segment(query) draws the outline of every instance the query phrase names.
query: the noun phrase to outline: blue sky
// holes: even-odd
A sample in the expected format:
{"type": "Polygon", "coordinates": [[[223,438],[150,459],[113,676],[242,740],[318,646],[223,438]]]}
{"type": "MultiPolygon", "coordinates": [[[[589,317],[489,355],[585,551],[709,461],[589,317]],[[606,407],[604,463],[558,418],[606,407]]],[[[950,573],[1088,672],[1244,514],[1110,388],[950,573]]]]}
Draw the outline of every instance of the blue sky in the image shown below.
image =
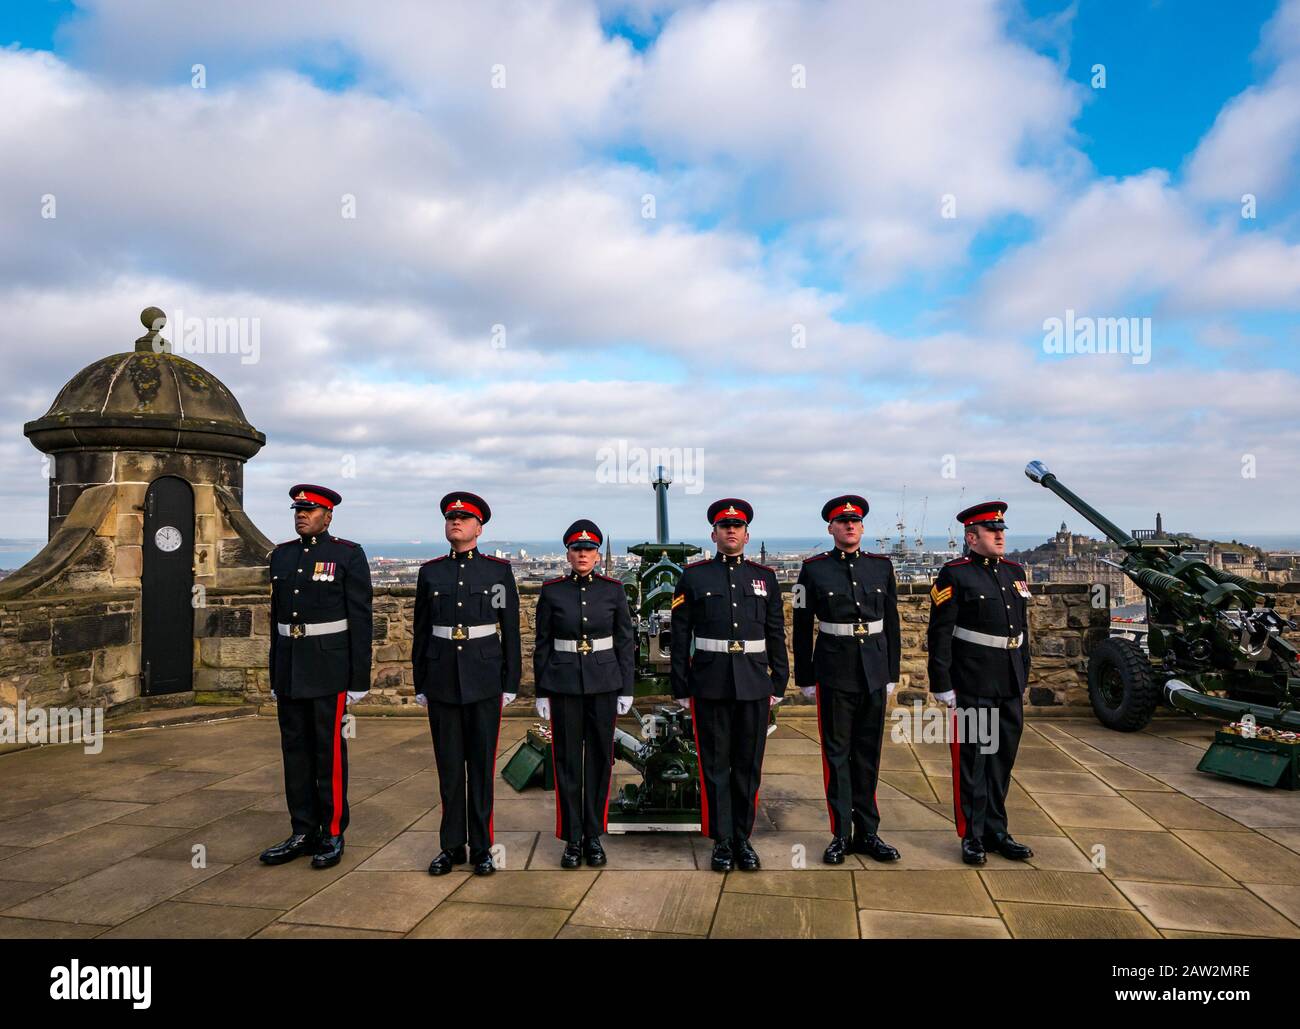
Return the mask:
{"type": "Polygon", "coordinates": [[[0,346],[0,459],[8,536],[41,535],[46,505],[35,452],[20,434],[79,366],[130,344],[141,307],[259,320],[264,346],[256,366],[202,354],[271,441],[248,467],[248,506],[258,522],[282,519],[283,484],[358,469],[341,488],[374,537],[425,537],[431,500],[456,486],[517,501],[496,504],[501,535],[536,539],[584,514],[636,536],[650,530],[645,482],[600,482],[594,454],[611,444],[705,454],[700,490],[673,497],[690,521],[718,494],[750,496],[776,535],[806,535],[825,496],[847,490],[879,495],[883,532],[901,487],[929,501],[933,528],[960,502],[999,496],[1017,506],[1017,528],[1053,530],[1065,512],[1019,473],[1026,459],[1042,457],[1134,525],[1157,507],[1192,529],[1212,504],[1216,527],[1287,533],[1294,527],[1300,288],[1300,3],[916,3],[606,0],[431,5],[401,0],[378,11],[345,4],[25,2],[0,9],[0,147],[0,223],[9,319],[0,346]],[[1152,318],[1151,359],[1044,352],[1044,321],[1069,311],[1087,319],[1152,318]],[[58,346],[38,359],[23,329],[37,319],[58,346]],[[44,195],[58,197],[57,219],[35,214],[44,195]],[[340,218],[343,195],[355,197],[357,218],[340,218]],[[1242,194],[1256,196],[1255,218],[1242,218],[1242,194]],[[1093,65],[1105,65],[1105,89],[1093,88],[1093,65]]]}

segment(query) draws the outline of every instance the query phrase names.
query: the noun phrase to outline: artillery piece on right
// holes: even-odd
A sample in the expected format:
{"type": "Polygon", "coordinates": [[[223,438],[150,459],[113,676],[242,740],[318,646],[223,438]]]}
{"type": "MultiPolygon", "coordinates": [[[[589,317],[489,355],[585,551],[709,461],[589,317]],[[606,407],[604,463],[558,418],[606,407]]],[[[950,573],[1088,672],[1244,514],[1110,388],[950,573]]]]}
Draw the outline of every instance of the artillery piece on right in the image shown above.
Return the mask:
{"type": "Polygon", "coordinates": [[[1093,648],[1088,661],[1089,697],[1098,720],[1109,728],[1130,733],[1145,728],[1161,700],[1180,711],[1219,718],[1228,723],[1198,766],[1201,770],[1244,781],[1300,789],[1300,652],[1281,634],[1297,626],[1274,610],[1275,601],[1254,582],[1183,554],[1188,544],[1177,539],[1134,539],[1060,483],[1041,461],[1031,461],[1024,471],[1031,480],[1054,492],[1126,553],[1118,567],[1143,591],[1147,601],[1148,653],[1131,640],[1111,637],[1093,648]]]}

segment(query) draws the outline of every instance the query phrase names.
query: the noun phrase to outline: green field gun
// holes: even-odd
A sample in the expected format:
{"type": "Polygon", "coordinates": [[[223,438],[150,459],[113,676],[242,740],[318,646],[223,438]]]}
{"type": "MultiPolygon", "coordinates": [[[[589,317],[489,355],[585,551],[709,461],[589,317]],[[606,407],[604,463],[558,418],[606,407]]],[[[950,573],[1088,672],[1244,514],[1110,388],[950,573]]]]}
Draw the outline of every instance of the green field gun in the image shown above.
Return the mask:
{"type": "Polygon", "coordinates": [[[1125,554],[1117,565],[1145,594],[1147,610],[1147,653],[1131,639],[1109,638],[1092,649],[1088,662],[1089,698],[1099,722],[1114,730],[1132,732],[1146,727],[1160,702],[1183,712],[1214,717],[1227,722],[1198,766],[1200,770],[1241,781],[1300,789],[1300,654],[1282,634],[1297,627],[1274,610],[1275,601],[1254,581],[1219,569],[1184,553],[1190,545],[1174,538],[1133,538],[1064,486],[1042,462],[1032,461],[1024,470],[1028,478],[1053,492],[1096,527],[1125,554]]]}

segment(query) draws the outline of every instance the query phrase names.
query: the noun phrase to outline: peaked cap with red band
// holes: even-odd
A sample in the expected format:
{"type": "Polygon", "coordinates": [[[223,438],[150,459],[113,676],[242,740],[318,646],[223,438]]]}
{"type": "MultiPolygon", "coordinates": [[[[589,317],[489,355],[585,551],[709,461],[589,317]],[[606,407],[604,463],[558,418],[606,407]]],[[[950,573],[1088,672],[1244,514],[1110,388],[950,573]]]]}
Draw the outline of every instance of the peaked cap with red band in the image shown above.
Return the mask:
{"type": "Polygon", "coordinates": [[[292,509],[311,509],[317,507],[322,507],[331,510],[342,501],[340,494],[325,487],[311,484],[297,484],[290,489],[289,493],[294,502],[291,506],[292,509]]]}
{"type": "Polygon", "coordinates": [[[1006,526],[1003,519],[1008,506],[1004,501],[990,501],[967,508],[956,515],[957,519],[966,527],[983,526],[987,528],[1005,530],[1006,526]]]}
{"type": "Polygon", "coordinates": [[[821,515],[825,521],[829,522],[838,518],[855,518],[859,520],[864,518],[869,509],[869,504],[865,498],[857,495],[844,495],[829,500],[822,508],[821,515]]]}
{"type": "Polygon", "coordinates": [[[440,508],[445,518],[457,514],[469,515],[478,518],[481,523],[485,524],[489,521],[491,514],[489,506],[481,497],[467,492],[457,491],[445,495],[440,502],[440,508]]]}
{"type": "Polygon", "coordinates": [[[579,519],[570,525],[563,535],[563,542],[566,548],[574,548],[579,549],[594,548],[598,549],[603,543],[603,535],[597,525],[592,521],[585,519],[579,519]]]}
{"type": "Polygon", "coordinates": [[[707,515],[709,524],[716,526],[719,522],[733,521],[747,525],[751,523],[753,518],[753,507],[747,502],[738,498],[724,498],[714,502],[708,509],[707,515]]]}

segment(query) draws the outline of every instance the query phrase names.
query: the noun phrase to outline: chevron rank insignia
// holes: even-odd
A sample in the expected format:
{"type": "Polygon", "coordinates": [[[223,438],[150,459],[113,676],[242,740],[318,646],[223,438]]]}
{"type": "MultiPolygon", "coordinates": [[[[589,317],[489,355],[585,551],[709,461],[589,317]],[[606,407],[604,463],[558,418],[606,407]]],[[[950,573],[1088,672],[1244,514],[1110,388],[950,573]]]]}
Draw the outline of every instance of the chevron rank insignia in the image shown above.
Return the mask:
{"type": "Polygon", "coordinates": [[[950,585],[941,590],[935,583],[930,592],[932,601],[936,607],[940,606],[952,597],[953,589],[950,585]]]}
{"type": "Polygon", "coordinates": [[[674,596],[672,601],[671,608],[674,609],[684,602],[686,598],[684,594],[679,593],[674,596]]]}

